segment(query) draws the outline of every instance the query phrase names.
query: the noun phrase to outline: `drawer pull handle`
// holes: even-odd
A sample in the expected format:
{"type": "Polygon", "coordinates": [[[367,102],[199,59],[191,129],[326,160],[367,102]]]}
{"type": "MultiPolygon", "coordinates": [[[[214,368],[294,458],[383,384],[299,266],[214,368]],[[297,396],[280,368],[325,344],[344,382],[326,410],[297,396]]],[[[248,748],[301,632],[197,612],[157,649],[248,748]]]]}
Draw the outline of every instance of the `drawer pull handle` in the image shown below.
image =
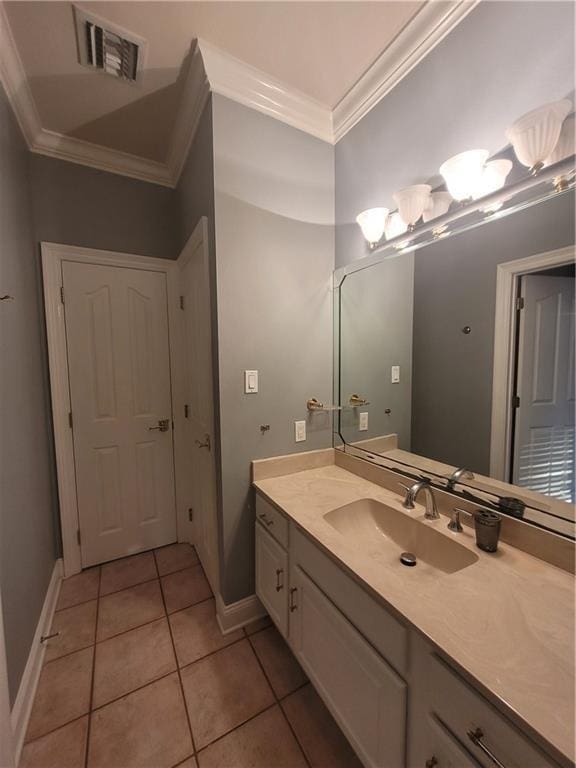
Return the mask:
{"type": "Polygon", "coordinates": [[[290,589],[289,609],[291,613],[292,612],[296,610],[297,606],[294,600],[294,596],[298,589],[294,587],[290,589]]]}
{"type": "Polygon", "coordinates": [[[283,573],[283,569],[277,569],[276,572],[276,591],[278,592],[282,590],[284,586],[284,585],[281,580],[281,577],[283,573]]]}
{"type": "Polygon", "coordinates": [[[273,525],[274,521],[268,519],[265,513],[260,513],[259,517],[265,525],[269,527],[269,526],[273,525]]]}
{"type": "Polygon", "coordinates": [[[484,731],[478,727],[474,730],[467,731],[467,734],[472,743],[476,746],[499,768],[507,768],[492,752],[482,740],[484,736],[484,731]]]}
{"type": "Polygon", "coordinates": [[[438,761],[436,757],[434,755],[429,759],[427,760],[425,764],[425,768],[434,768],[438,765],[438,761]]]}

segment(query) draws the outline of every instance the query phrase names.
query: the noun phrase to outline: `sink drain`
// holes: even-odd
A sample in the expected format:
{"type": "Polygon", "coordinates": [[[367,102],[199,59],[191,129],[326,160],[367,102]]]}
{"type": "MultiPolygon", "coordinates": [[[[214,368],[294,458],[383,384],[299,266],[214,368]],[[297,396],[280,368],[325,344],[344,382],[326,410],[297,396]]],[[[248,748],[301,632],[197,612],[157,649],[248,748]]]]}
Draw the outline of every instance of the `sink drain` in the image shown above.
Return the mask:
{"type": "Polygon", "coordinates": [[[412,553],[408,552],[403,552],[400,556],[400,561],[403,565],[411,567],[416,566],[417,562],[416,556],[412,553]]]}

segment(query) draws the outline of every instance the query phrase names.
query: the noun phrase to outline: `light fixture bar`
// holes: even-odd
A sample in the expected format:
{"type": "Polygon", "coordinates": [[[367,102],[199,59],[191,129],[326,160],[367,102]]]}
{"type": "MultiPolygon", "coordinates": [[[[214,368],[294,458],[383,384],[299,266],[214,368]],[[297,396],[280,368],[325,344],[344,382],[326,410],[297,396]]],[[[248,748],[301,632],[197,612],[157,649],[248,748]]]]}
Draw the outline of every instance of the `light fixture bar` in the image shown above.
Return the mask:
{"type": "MultiPolygon", "coordinates": [[[[448,226],[473,213],[504,202],[522,193],[548,182],[553,183],[555,178],[573,174],[576,170],[576,155],[572,156],[553,165],[547,166],[539,171],[536,176],[531,174],[516,182],[455,209],[426,223],[419,224],[409,233],[399,235],[372,249],[371,254],[373,255],[395,250],[401,243],[409,246],[421,247],[414,241],[425,234],[448,226]]],[[[454,229],[451,234],[457,234],[459,230],[454,229]]],[[[500,216],[504,215],[505,208],[500,212],[500,216]]],[[[558,193],[551,191],[551,196],[558,193]]]]}

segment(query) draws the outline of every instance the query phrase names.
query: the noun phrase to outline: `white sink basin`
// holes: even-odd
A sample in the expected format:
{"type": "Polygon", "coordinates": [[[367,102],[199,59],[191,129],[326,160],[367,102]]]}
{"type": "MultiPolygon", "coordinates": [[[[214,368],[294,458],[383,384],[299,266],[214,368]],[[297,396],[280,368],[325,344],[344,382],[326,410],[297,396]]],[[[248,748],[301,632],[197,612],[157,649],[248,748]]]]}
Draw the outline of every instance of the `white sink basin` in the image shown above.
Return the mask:
{"type": "Polygon", "coordinates": [[[436,530],[425,521],[418,520],[374,499],[365,498],[355,501],[324,514],[325,521],[359,547],[372,554],[381,554],[389,560],[392,555],[400,565],[400,553],[409,552],[415,555],[418,563],[423,563],[439,571],[446,573],[455,573],[473,564],[478,560],[478,556],[461,544],[436,530]]]}

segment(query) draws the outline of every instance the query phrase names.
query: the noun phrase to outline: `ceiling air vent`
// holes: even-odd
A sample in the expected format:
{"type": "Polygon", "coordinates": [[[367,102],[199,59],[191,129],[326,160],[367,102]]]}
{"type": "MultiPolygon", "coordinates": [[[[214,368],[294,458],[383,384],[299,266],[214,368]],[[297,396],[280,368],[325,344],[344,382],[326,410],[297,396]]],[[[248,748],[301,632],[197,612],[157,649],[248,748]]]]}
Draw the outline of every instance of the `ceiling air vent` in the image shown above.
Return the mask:
{"type": "Polygon", "coordinates": [[[80,64],[84,65],[128,82],[136,82],[142,69],[147,45],[144,39],[110,22],[84,10],[74,5],[77,40],[80,64]]]}

